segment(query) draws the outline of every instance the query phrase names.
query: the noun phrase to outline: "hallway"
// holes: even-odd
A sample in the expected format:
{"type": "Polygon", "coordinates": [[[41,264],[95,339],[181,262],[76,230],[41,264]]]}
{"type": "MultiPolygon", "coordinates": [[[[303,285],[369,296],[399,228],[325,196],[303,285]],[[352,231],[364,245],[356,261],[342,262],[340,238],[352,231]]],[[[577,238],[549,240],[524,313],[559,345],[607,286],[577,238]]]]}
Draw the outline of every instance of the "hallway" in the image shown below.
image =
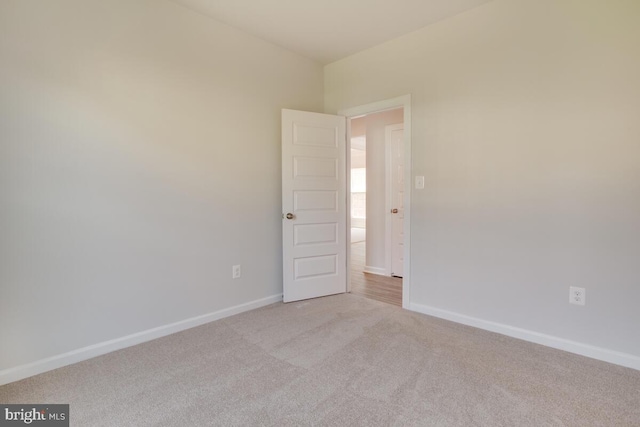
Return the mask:
{"type": "Polygon", "coordinates": [[[389,277],[368,273],[364,273],[365,259],[365,249],[366,241],[361,241],[351,244],[351,293],[379,301],[399,306],[402,306],[402,278],[389,277]]]}

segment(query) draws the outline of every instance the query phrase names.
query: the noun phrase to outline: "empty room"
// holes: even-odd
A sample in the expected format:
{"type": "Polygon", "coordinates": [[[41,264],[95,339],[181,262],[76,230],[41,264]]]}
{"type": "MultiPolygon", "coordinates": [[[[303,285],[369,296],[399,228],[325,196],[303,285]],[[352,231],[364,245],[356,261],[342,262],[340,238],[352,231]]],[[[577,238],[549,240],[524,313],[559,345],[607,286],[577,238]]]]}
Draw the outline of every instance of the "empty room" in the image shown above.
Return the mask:
{"type": "Polygon", "coordinates": [[[343,0],[339,2],[280,0],[0,0],[0,425],[145,426],[283,426],[640,426],[640,0],[343,0]],[[367,119],[394,116],[368,128],[367,119]]]}

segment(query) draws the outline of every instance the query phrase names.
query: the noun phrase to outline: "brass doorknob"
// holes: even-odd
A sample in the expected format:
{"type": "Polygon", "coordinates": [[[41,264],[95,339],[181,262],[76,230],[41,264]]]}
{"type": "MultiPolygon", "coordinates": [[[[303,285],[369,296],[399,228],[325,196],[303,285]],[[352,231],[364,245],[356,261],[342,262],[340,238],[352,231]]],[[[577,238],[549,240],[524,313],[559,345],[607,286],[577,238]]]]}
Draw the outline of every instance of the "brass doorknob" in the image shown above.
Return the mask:
{"type": "Polygon", "coordinates": [[[294,218],[294,215],[291,213],[287,213],[286,216],[286,218],[290,220],[294,218]]]}
{"type": "Polygon", "coordinates": [[[396,214],[398,213],[398,209],[396,208],[392,209],[391,212],[392,214],[396,214]]]}

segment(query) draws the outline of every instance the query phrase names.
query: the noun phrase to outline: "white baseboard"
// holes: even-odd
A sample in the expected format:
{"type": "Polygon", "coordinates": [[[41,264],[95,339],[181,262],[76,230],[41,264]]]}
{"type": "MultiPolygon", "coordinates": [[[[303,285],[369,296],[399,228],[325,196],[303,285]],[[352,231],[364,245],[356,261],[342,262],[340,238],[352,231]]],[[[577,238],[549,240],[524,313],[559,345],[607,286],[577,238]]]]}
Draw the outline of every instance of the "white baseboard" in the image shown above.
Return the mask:
{"type": "Polygon", "coordinates": [[[630,368],[640,370],[640,357],[633,355],[577,342],[553,336],[473,317],[412,302],[409,306],[409,310],[478,328],[554,348],[630,368]]]}
{"type": "Polygon", "coordinates": [[[180,321],[89,346],[51,357],[0,371],[0,386],[32,376],[98,356],[145,342],[198,326],[220,319],[282,301],[282,293],[225,309],[180,321]]]}
{"type": "Polygon", "coordinates": [[[384,276],[388,276],[388,275],[385,269],[383,268],[367,266],[364,267],[364,272],[372,274],[380,275],[384,276]]]}

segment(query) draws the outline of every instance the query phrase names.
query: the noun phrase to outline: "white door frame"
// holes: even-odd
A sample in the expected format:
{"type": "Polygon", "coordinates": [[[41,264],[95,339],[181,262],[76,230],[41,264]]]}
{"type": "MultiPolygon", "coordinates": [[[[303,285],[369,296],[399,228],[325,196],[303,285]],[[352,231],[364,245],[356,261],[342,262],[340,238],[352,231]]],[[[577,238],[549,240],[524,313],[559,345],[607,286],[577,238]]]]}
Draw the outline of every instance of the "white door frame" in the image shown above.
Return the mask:
{"type": "MultiPolygon", "coordinates": [[[[346,164],[350,167],[350,159],[351,119],[373,113],[400,108],[403,108],[404,138],[404,191],[404,202],[405,208],[404,227],[404,265],[402,294],[402,305],[403,309],[409,309],[410,299],[411,255],[410,232],[411,222],[411,188],[412,178],[411,143],[411,94],[341,110],[337,114],[347,117],[347,136],[346,153],[347,157],[346,164]]],[[[347,248],[347,266],[351,265],[350,250],[350,237],[351,227],[350,214],[351,210],[350,197],[347,197],[347,236],[346,240],[347,248]]],[[[347,173],[346,194],[350,196],[350,173],[347,173]]],[[[351,291],[350,274],[347,271],[347,292],[351,291]]]]}

